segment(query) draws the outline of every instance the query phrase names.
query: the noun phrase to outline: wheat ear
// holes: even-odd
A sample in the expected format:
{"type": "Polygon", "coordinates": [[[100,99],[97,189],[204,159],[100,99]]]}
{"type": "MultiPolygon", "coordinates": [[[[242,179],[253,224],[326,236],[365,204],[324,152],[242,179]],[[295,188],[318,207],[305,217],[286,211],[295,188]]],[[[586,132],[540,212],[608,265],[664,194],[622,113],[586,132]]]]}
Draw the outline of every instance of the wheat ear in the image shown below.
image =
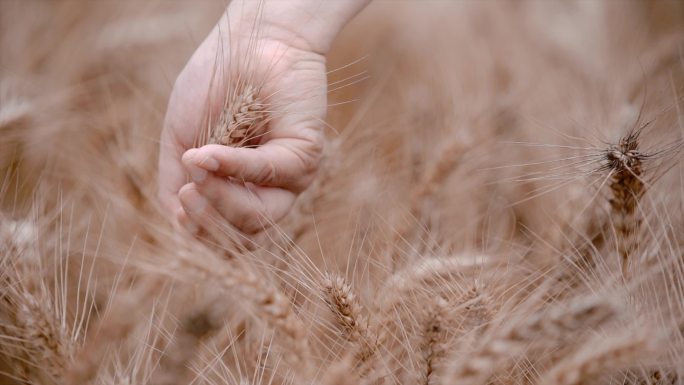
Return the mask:
{"type": "Polygon", "coordinates": [[[235,147],[241,147],[247,144],[252,140],[261,135],[266,124],[266,118],[265,105],[259,97],[259,88],[250,85],[246,85],[239,91],[234,93],[233,96],[221,113],[217,122],[210,130],[208,144],[218,144],[235,147]]]}
{"type": "Polygon", "coordinates": [[[425,319],[423,334],[423,342],[421,348],[424,372],[422,378],[423,385],[429,385],[434,382],[433,377],[437,366],[446,354],[447,325],[446,318],[448,303],[444,298],[438,297],[429,311],[425,319]]]}
{"type": "MultiPolygon", "coordinates": [[[[63,379],[64,369],[72,361],[77,346],[80,342],[75,324],[66,321],[67,313],[67,305],[57,300],[62,297],[63,292],[53,292],[45,279],[44,260],[34,243],[39,234],[36,227],[29,221],[15,221],[0,215],[0,244],[4,253],[0,256],[0,303],[2,307],[0,314],[0,333],[3,337],[0,342],[0,351],[12,359],[13,370],[18,378],[27,383],[40,383],[48,381],[59,381],[63,379]]],[[[82,305],[84,309],[73,316],[78,320],[90,310],[87,298],[82,305]]],[[[61,284],[59,290],[66,290],[61,284]]]]}
{"type": "Polygon", "coordinates": [[[352,288],[341,276],[332,274],[326,274],[321,284],[324,295],[324,299],[329,308],[334,315],[341,332],[345,339],[355,344],[355,366],[359,366],[367,363],[377,351],[379,337],[376,331],[371,325],[369,319],[364,313],[363,307],[360,303],[357,296],[353,293],[352,288]]]}
{"type": "Polygon", "coordinates": [[[403,298],[418,290],[421,286],[429,284],[436,286],[442,285],[478,271],[492,266],[494,258],[488,255],[464,253],[452,255],[448,257],[429,257],[420,259],[393,273],[380,290],[380,298],[386,299],[381,303],[384,308],[390,308],[403,298]],[[392,297],[392,301],[386,300],[392,297]]]}
{"type": "Polygon", "coordinates": [[[554,308],[547,312],[539,311],[531,316],[510,321],[491,337],[485,340],[471,352],[457,362],[452,369],[448,377],[455,383],[462,385],[477,385],[485,383],[494,372],[511,357],[520,354],[528,344],[534,341],[542,341],[547,344],[559,341],[572,336],[574,332],[594,328],[614,318],[618,313],[617,306],[606,299],[585,299],[568,308],[562,307],[554,308]]]}
{"type": "Polygon", "coordinates": [[[554,366],[538,381],[538,385],[576,385],[584,383],[596,375],[606,374],[632,364],[639,363],[635,360],[652,350],[652,337],[645,333],[628,329],[628,333],[623,333],[608,339],[601,337],[587,342],[582,349],[554,366]]]}
{"type": "Polygon", "coordinates": [[[309,363],[311,357],[306,328],[295,312],[291,303],[287,296],[254,271],[250,266],[235,260],[231,261],[225,261],[210,257],[200,258],[193,252],[188,250],[169,254],[175,258],[166,263],[168,270],[164,273],[191,282],[207,282],[227,292],[236,293],[254,309],[257,318],[263,320],[273,329],[280,332],[285,337],[290,354],[285,355],[285,359],[301,376],[306,377],[311,376],[309,363]]]}
{"type": "Polygon", "coordinates": [[[613,196],[610,200],[611,211],[613,226],[617,239],[618,252],[620,256],[623,275],[627,277],[627,270],[630,257],[637,245],[637,233],[641,220],[638,216],[637,207],[639,200],[645,192],[645,185],[642,179],[642,165],[645,155],[638,151],[639,137],[639,130],[629,134],[621,139],[617,145],[611,147],[606,151],[605,158],[607,163],[606,167],[611,173],[611,180],[610,187],[613,196]]]}

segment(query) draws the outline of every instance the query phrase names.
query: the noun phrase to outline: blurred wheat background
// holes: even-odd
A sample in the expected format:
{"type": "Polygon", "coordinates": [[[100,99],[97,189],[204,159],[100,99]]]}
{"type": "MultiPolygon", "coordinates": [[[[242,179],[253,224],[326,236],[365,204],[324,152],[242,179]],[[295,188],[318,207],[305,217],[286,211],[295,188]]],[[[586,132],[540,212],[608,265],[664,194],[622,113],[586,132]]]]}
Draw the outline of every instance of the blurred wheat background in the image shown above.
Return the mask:
{"type": "Polygon", "coordinates": [[[289,217],[263,234],[253,250],[243,248],[230,228],[210,239],[195,239],[173,227],[156,201],[156,173],[160,131],[170,90],[181,67],[225,9],[223,1],[0,1],[0,381],[4,384],[457,384],[684,384],[684,171],[682,167],[684,70],[684,4],[676,1],[533,1],[375,2],[346,27],[329,56],[329,113],[325,159],[314,185],[301,196],[289,217]]]}

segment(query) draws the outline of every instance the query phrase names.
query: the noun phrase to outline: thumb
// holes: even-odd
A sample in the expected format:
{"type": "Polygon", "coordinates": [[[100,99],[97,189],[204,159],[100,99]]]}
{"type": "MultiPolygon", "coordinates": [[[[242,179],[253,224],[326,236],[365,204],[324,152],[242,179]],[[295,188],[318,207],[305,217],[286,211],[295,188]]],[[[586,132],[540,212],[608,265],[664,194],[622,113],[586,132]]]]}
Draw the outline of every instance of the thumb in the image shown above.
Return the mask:
{"type": "Polygon", "coordinates": [[[199,148],[186,151],[181,160],[190,173],[196,183],[202,183],[206,176],[206,172],[213,172],[220,176],[231,177],[244,182],[250,182],[258,186],[281,187],[296,192],[300,192],[308,187],[316,173],[322,152],[322,147],[318,140],[284,138],[274,139],[257,148],[237,148],[218,145],[207,145],[199,148]]]}

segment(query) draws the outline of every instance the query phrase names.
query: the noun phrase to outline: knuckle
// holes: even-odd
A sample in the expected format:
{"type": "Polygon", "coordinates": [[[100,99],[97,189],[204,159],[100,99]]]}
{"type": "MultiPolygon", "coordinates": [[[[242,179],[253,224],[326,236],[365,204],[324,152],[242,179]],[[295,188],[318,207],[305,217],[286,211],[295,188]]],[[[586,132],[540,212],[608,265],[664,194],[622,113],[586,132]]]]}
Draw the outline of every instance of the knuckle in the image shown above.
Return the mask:
{"type": "Polygon", "coordinates": [[[187,199],[188,198],[190,194],[192,194],[197,191],[197,190],[193,184],[186,184],[179,189],[178,195],[181,200],[187,199]]]}
{"type": "Polygon", "coordinates": [[[260,168],[255,176],[255,182],[259,184],[277,183],[278,177],[279,176],[278,169],[272,161],[267,161],[264,166],[260,168]]]}
{"type": "Polygon", "coordinates": [[[316,134],[311,137],[307,139],[302,149],[302,155],[304,170],[309,173],[315,173],[317,170],[321,160],[324,148],[324,141],[320,133],[316,132],[316,134]]]}
{"type": "Polygon", "coordinates": [[[245,205],[240,209],[233,212],[233,222],[232,224],[245,234],[255,234],[260,232],[269,227],[271,222],[266,208],[261,201],[254,197],[249,204],[245,205]]]}
{"type": "Polygon", "coordinates": [[[313,181],[318,171],[322,155],[318,149],[307,149],[305,148],[297,154],[299,165],[300,174],[297,179],[296,188],[297,190],[301,191],[307,188],[313,181]]]}

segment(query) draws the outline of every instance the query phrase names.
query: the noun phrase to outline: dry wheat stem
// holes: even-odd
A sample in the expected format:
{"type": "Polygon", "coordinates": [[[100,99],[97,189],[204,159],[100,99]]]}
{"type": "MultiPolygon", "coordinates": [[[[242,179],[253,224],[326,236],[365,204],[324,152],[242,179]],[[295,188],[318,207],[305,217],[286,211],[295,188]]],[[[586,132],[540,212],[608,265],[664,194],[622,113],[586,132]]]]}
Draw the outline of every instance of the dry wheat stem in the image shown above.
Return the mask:
{"type": "Polygon", "coordinates": [[[202,340],[213,336],[223,325],[214,321],[211,313],[226,313],[224,307],[220,304],[211,303],[210,305],[189,313],[182,319],[179,328],[166,348],[162,357],[159,363],[161,370],[155,371],[154,376],[150,382],[155,385],[172,385],[177,384],[180,380],[184,383],[189,382],[191,373],[190,369],[190,365],[200,352],[199,350],[202,340]]]}

